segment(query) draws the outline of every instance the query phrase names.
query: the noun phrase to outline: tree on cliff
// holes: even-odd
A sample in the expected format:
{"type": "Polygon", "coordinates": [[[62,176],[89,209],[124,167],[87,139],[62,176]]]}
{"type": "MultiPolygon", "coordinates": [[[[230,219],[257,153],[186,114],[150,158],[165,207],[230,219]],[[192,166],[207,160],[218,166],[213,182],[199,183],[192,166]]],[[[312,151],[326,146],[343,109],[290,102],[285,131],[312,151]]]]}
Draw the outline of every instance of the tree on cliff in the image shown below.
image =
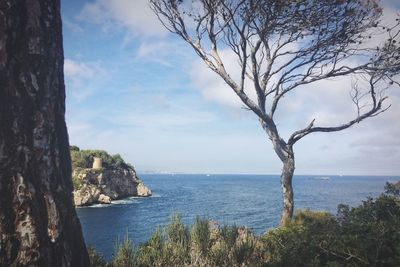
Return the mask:
{"type": "Polygon", "coordinates": [[[63,71],[63,53],[60,8],[60,0],[47,0],[8,0],[0,2],[0,266],[88,266],[89,262],[80,224],[73,206],[72,195],[71,166],[67,130],[65,122],[65,93],[63,71]]]}
{"type": "Polygon", "coordinates": [[[385,91],[390,85],[396,84],[395,75],[400,71],[399,49],[397,45],[399,38],[399,22],[389,28],[378,25],[382,10],[375,0],[298,0],[288,1],[266,0],[201,0],[193,1],[171,0],[150,0],[151,7],[162,23],[169,31],[176,34],[189,44],[210,69],[220,76],[237,95],[246,107],[254,113],[271,141],[275,152],[283,164],[281,179],[281,186],[283,194],[283,209],[280,224],[285,225],[292,217],[294,207],[292,181],[295,168],[294,144],[307,135],[317,132],[334,132],[344,130],[367,118],[375,116],[389,108],[384,102],[387,98],[385,91]],[[310,84],[331,78],[349,76],[363,80],[366,87],[354,85],[351,92],[351,96],[356,108],[354,118],[339,125],[319,126],[318,121],[314,119],[302,128],[292,133],[288,139],[283,139],[278,129],[275,114],[285,97],[310,84]],[[231,49],[235,54],[241,73],[235,76],[226,69],[226,63],[221,55],[222,49],[231,49]],[[369,47],[366,43],[376,32],[385,32],[388,40],[382,47],[369,47]],[[254,93],[254,99],[249,93],[252,89],[254,93]]]}

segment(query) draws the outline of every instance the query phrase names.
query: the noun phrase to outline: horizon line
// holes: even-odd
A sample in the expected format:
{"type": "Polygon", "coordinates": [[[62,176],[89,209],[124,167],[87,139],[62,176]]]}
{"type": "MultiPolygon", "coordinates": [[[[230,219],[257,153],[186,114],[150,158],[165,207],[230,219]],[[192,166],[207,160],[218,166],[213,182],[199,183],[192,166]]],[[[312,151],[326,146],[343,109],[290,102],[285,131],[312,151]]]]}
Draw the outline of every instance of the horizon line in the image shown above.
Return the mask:
{"type": "MultiPolygon", "coordinates": [[[[239,172],[241,173],[235,172],[196,172],[164,171],[142,171],[138,170],[140,171],[135,171],[139,174],[150,174],[171,175],[182,175],[180,174],[187,175],[258,175],[263,176],[261,175],[274,176],[281,176],[281,174],[265,173],[253,173],[239,172]]],[[[330,176],[363,176],[370,177],[389,176],[393,177],[400,178],[400,174],[394,175],[396,174],[383,174],[379,175],[363,174],[313,174],[308,173],[308,174],[301,173],[299,174],[295,174],[292,176],[319,176],[323,177],[330,176]]]]}

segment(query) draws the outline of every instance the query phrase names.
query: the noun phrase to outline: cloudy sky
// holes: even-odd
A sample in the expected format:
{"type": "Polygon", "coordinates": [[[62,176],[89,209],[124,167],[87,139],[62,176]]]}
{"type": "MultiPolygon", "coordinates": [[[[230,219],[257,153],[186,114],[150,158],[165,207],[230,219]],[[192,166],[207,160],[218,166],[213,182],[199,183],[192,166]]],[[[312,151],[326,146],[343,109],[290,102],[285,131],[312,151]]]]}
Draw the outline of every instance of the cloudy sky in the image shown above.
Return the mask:
{"type": "MultiPolygon", "coordinates": [[[[151,171],[202,173],[258,173],[279,174],[282,166],[253,113],[244,109],[232,91],[198,59],[194,52],[181,40],[164,30],[150,9],[146,0],[62,0],[62,8],[65,58],[65,73],[67,97],[67,121],[71,143],[85,149],[104,149],[114,154],[119,153],[140,172],[151,171]]],[[[345,131],[327,134],[319,133],[307,136],[295,145],[296,174],[400,175],[400,88],[393,88],[389,93],[392,107],[380,116],[367,120],[345,131]]],[[[316,125],[344,122],[354,116],[354,108],[349,97],[349,80],[336,80],[315,84],[287,97],[278,111],[278,128],[284,137],[306,125],[310,118],[316,118],[316,125]]],[[[385,19],[393,18],[400,9],[400,5],[394,1],[382,1],[385,9],[385,19]]],[[[235,62],[228,50],[224,51],[227,62],[235,62]]]]}

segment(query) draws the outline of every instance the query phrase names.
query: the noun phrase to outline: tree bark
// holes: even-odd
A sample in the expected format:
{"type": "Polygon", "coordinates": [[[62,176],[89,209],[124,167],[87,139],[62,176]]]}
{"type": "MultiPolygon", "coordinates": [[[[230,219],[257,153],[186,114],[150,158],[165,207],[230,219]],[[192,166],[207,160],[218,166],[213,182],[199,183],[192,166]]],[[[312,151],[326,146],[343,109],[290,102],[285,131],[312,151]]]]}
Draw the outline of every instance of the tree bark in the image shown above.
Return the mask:
{"type": "Polygon", "coordinates": [[[283,206],[280,223],[281,226],[286,226],[291,220],[293,216],[294,206],[294,197],[292,184],[292,180],[295,168],[295,162],[293,153],[291,153],[286,159],[283,163],[283,167],[281,177],[281,186],[283,197],[283,206]]]}
{"type": "Polygon", "coordinates": [[[80,224],[73,206],[72,197],[71,165],[69,151],[69,144],[65,119],[65,92],[63,72],[63,53],[60,8],[60,0],[2,0],[0,4],[0,266],[88,266],[89,262],[80,224]]]}

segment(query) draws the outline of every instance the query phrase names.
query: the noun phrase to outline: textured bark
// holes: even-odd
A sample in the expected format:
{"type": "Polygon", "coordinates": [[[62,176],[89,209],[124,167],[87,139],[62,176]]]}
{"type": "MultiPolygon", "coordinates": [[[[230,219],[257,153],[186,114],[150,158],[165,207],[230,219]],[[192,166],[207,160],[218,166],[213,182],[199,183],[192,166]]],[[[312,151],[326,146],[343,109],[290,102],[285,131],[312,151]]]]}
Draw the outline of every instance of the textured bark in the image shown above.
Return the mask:
{"type": "Polygon", "coordinates": [[[0,266],[89,266],[88,258],[79,221],[73,206],[70,157],[67,131],[65,121],[65,93],[63,71],[63,57],[60,6],[59,0],[1,0],[0,5],[0,266]]]}
{"type": "Polygon", "coordinates": [[[283,163],[283,167],[281,177],[281,186],[283,197],[283,207],[281,215],[280,225],[283,226],[287,225],[290,221],[293,215],[294,207],[294,197],[292,184],[292,180],[295,168],[295,163],[293,153],[287,157],[287,158],[283,163]]]}

